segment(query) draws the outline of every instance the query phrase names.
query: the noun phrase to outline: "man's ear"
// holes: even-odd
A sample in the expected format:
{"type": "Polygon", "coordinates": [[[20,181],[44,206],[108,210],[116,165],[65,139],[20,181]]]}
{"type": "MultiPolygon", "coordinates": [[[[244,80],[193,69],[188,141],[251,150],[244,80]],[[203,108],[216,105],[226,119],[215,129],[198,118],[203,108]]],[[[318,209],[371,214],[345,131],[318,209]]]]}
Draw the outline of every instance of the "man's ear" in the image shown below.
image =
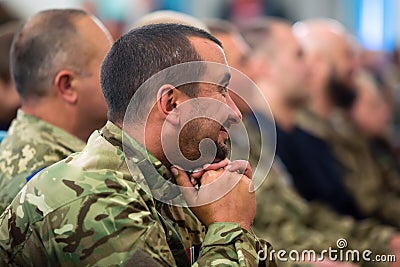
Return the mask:
{"type": "Polygon", "coordinates": [[[160,114],[164,119],[175,125],[179,124],[179,111],[180,110],[176,109],[177,104],[176,102],[178,97],[178,93],[179,91],[173,86],[169,84],[164,84],[166,85],[161,86],[157,93],[157,107],[160,114]]]}
{"type": "Polygon", "coordinates": [[[57,89],[58,92],[65,102],[72,104],[76,104],[78,100],[78,94],[76,90],[73,85],[74,81],[75,75],[73,72],[66,70],[61,70],[61,71],[57,73],[56,78],[55,76],[54,84],[57,89]]]}

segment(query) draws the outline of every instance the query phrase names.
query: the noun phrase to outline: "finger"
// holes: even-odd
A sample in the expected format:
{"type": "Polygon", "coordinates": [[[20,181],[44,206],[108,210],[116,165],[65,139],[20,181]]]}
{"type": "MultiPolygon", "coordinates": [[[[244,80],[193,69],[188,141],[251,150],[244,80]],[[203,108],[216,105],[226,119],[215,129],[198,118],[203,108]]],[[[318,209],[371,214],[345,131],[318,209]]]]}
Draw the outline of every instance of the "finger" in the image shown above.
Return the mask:
{"type": "Polygon", "coordinates": [[[249,163],[248,164],[248,165],[245,170],[244,173],[244,175],[248,177],[250,179],[252,179],[252,169],[249,163]]]}
{"type": "Polygon", "coordinates": [[[185,171],[175,166],[171,166],[171,171],[174,176],[176,180],[177,185],[180,186],[180,189],[186,201],[189,205],[195,203],[197,195],[197,191],[192,184],[191,179],[190,181],[189,177],[185,171]]]}
{"type": "Polygon", "coordinates": [[[194,186],[196,186],[198,183],[197,179],[196,179],[192,177],[190,177],[191,184],[194,186]]]}
{"type": "MultiPolygon", "coordinates": [[[[230,172],[222,169],[215,171],[207,171],[203,176],[201,180],[201,186],[198,192],[198,204],[206,204],[216,200],[232,191],[240,181],[243,175],[238,174],[234,172],[230,172]]],[[[246,185],[251,181],[246,177],[246,185]]]]}
{"type": "Polygon", "coordinates": [[[188,187],[192,187],[192,184],[189,177],[185,171],[180,168],[176,166],[172,166],[171,169],[171,171],[175,178],[177,183],[179,186],[188,187]]]}
{"type": "Polygon", "coordinates": [[[230,162],[226,157],[225,159],[219,162],[210,164],[205,164],[203,167],[203,169],[201,169],[194,171],[191,175],[192,178],[196,179],[200,179],[204,173],[205,171],[212,170],[218,170],[218,169],[226,167],[230,162]]]}
{"type": "Polygon", "coordinates": [[[248,161],[242,160],[237,160],[230,163],[227,168],[230,172],[238,172],[243,174],[249,178],[252,179],[252,171],[251,166],[248,161]]]}
{"type": "Polygon", "coordinates": [[[253,182],[254,181],[250,181],[250,182],[249,186],[248,191],[251,193],[255,192],[255,188],[253,182]]]}
{"type": "Polygon", "coordinates": [[[204,170],[218,170],[218,169],[226,167],[230,162],[229,159],[225,158],[225,159],[219,162],[210,164],[205,164],[203,167],[204,170]]]}
{"type": "Polygon", "coordinates": [[[200,179],[204,173],[204,170],[198,170],[200,171],[193,172],[191,175],[192,178],[196,179],[200,179]]]}

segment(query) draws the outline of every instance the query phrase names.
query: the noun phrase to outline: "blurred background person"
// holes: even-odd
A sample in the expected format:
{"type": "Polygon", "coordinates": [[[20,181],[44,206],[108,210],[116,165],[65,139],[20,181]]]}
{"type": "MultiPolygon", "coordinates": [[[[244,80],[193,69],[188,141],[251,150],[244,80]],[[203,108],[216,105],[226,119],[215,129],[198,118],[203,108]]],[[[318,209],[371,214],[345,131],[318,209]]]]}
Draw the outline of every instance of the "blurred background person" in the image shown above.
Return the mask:
{"type": "MultiPolygon", "coordinates": [[[[382,185],[384,188],[381,201],[385,206],[389,203],[397,203],[400,196],[400,176],[399,167],[394,146],[391,142],[391,127],[392,115],[391,108],[381,90],[378,86],[372,75],[366,70],[362,70],[357,73],[355,77],[355,83],[357,94],[357,99],[350,112],[351,117],[357,128],[365,138],[375,163],[379,171],[379,179],[382,179],[382,185]]],[[[390,218],[393,211],[389,208],[386,208],[381,211],[385,212],[384,217],[390,218]]]]}
{"type": "Polygon", "coordinates": [[[355,87],[357,95],[357,98],[353,106],[350,111],[352,119],[355,123],[358,129],[370,139],[370,140],[376,138],[388,139],[390,135],[390,128],[391,116],[390,109],[376,82],[372,76],[368,71],[362,70],[355,75],[355,87]]]}
{"type": "Polygon", "coordinates": [[[100,86],[100,66],[112,43],[112,39],[101,23],[95,18],[82,10],[72,9],[60,9],[43,11],[30,19],[16,35],[11,50],[11,72],[16,88],[21,99],[22,105],[7,134],[0,146],[0,212],[6,207],[24,185],[35,173],[83,148],[91,132],[102,127],[105,123],[107,118],[107,108],[100,86]]]}
{"type": "MultiPolygon", "coordinates": [[[[349,192],[354,198],[360,213],[351,213],[355,218],[374,217],[384,223],[400,226],[398,219],[399,215],[397,210],[393,210],[390,205],[382,204],[382,197],[387,194],[397,194],[397,192],[386,191],[379,167],[373,158],[367,141],[356,127],[350,115],[350,111],[357,98],[357,93],[354,78],[358,70],[357,60],[346,30],[339,22],[327,19],[314,19],[297,23],[294,27],[296,34],[304,48],[306,57],[311,67],[311,76],[307,87],[310,95],[310,101],[307,108],[298,119],[298,125],[305,131],[325,142],[333,152],[335,158],[340,165],[340,173],[346,188],[341,192],[349,192]]],[[[333,207],[337,204],[333,198],[330,202],[324,201],[333,207]]],[[[304,152],[311,148],[307,147],[302,150],[304,152]]]]}
{"type": "Polygon", "coordinates": [[[13,38],[15,33],[19,29],[20,24],[16,22],[9,22],[0,26],[0,131],[7,131],[10,125],[11,121],[15,118],[20,102],[19,97],[12,81],[9,68],[10,60],[9,54],[13,38]]]}
{"type": "Polygon", "coordinates": [[[276,152],[285,165],[292,177],[294,185],[302,197],[309,201],[318,199],[323,203],[330,203],[332,208],[342,214],[358,214],[358,210],[350,193],[346,193],[339,166],[329,146],[323,140],[296,126],[295,120],[300,110],[304,108],[309,100],[310,94],[307,87],[310,80],[311,68],[304,54],[303,48],[294,36],[288,22],[275,19],[268,23],[264,22],[258,29],[254,27],[244,33],[245,39],[253,46],[257,48],[254,52],[255,69],[259,72],[256,82],[268,100],[271,107],[276,124],[277,136],[277,145],[276,152]]]}
{"type": "MultiPolygon", "coordinates": [[[[346,213],[356,218],[365,218],[366,210],[361,207],[356,195],[347,189],[346,171],[348,170],[345,164],[351,164],[355,161],[342,158],[349,153],[341,152],[338,146],[332,144],[346,138],[339,138],[335,131],[345,131],[349,134],[352,132],[349,128],[350,119],[346,118],[346,112],[352,105],[356,99],[356,95],[352,79],[355,72],[356,62],[347,38],[347,33],[344,27],[336,21],[325,19],[316,19],[298,23],[294,27],[296,36],[298,37],[305,51],[306,58],[311,68],[311,75],[307,87],[310,97],[308,107],[300,116],[298,122],[299,127],[310,136],[318,139],[321,145],[332,151],[333,155],[333,162],[337,162],[338,179],[335,181],[343,186],[331,187],[325,187],[334,194],[339,195],[344,193],[353,197],[356,204],[352,204],[353,208],[346,213]],[[341,118],[342,123],[336,130],[330,121],[337,110],[337,121],[341,118]]],[[[337,203],[334,198],[327,199],[311,193],[308,199],[321,200],[334,208],[337,203]]],[[[372,164],[366,172],[370,180],[375,184],[377,173],[372,164]]],[[[376,193],[373,198],[369,199],[365,206],[376,205],[376,193]]],[[[343,208],[350,207],[343,201],[343,208]]],[[[335,209],[339,212],[343,213],[343,209],[335,209]]],[[[368,207],[369,212],[375,207],[368,207]]],[[[340,145],[344,150],[346,145],[340,145]]],[[[318,187],[312,190],[318,192],[318,187]]],[[[306,151],[304,146],[302,153],[306,151]]],[[[329,184],[330,180],[324,180],[329,184]]]]}

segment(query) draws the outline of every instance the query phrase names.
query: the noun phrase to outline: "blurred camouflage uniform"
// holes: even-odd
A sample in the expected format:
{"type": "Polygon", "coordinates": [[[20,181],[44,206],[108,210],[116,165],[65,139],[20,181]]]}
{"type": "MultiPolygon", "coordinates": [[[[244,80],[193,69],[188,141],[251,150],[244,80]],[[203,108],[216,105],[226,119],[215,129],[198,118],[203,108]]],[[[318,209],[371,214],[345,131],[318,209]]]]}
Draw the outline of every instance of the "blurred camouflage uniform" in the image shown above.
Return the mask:
{"type": "Polygon", "coordinates": [[[13,122],[5,138],[0,146],[0,214],[9,205],[18,192],[26,183],[26,179],[36,172],[60,160],[65,158],[72,153],[82,150],[86,146],[84,142],[61,129],[35,117],[24,113],[22,110],[19,110],[16,118],[13,122]]]}
{"type": "Polygon", "coordinates": [[[303,112],[299,117],[299,126],[326,141],[331,147],[337,159],[342,166],[344,181],[347,187],[354,197],[358,205],[366,217],[367,216],[374,217],[384,223],[400,227],[400,211],[398,207],[400,204],[399,191],[395,188],[388,188],[384,178],[384,174],[387,170],[380,168],[377,162],[372,156],[371,150],[365,137],[357,130],[344,110],[338,109],[332,113],[330,120],[324,120],[318,117],[314,114],[308,111],[303,112]]]}
{"type": "MultiPolygon", "coordinates": [[[[254,222],[255,232],[263,238],[267,239],[273,244],[276,250],[283,249],[288,252],[292,249],[300,251],[313,249],[318,253],[330,247],[336,248],[336,241],[341,238],[345,238],[349,245],[346,249],[371,250],[375,254],[388,254],[388,244],[395,231],[392,227],[381,226],[373,220],[366,220],[362,222],[358,222],[349,217],[338,215],[325,206],[305,201],[293,188],[290,177],[279,159],[276,157],[265,181],[256,192],[257,202],[257,214],[254,222]]],[[[244,115],[243,120],[249,137],[250,147],[250,161],[252,166],[256,166],[260,151],[260,137],[258,126],[254,125],[254,118],[244,115]]],[[[364,266],[389,266],[383,263],[379,264],[371,262],[362,265],[364,266]]],[[[294,266],[290,262],[278,262],[278,265],[294,266]]]]}
{"type": "MultiPolygon", "coordinates": [[[[161,193],[167,198],[182,197],[180,193],[165,189],[166,183],[158,184],[151,183],[160,175],[174,183],[173,175],[155,158],[150,155],[150,161],[145,158],[146,149],[130,137],[132,146],[122,152],[122,130],[109,121],[103,129],[92,134],[85,149],[50,167],[33,178],[21,191],[0,218],[0,253],[14,265],[83,265],[95,265],[102,266],[117,265],[140,266],[190,266],[186,249],[192,251],[202,243],[196,266],[257,266],[257,252],[266,245],[269,250],[270,245],[259,241],[253,235],[242,229],[238,223],[214,223],[206,230],[194,215],[190,209],[173,206],[158,202],[133,179],[146,179],[151,191],[161,193]],[[133,164],[130,173],[125,160],[133,164]]],[[[264,265],[275,266],[274,262],[266,261],[264,265]]]]}
{"type": "MultiPolygon", "coordinates": [[[[396,154],[392,150],[391,145],[387,139],[381,138],[377,138],[373,140],[369,140],[369,143],[373,158],[375,162],[378,166],[381,176],[383,180],[383,185],[385,188],[385,192],[391,192],[384,195],[381,201],[386,204],[391,203],[398,203],[400,198],[400,166],[396,159],[396,154]]],[[[392,205],[390,207],[386,207],[383,209],[381,209],[382,217],[386,218],[386,222],[393,225],[398,226],[400,225],[400,216],[393,216],[393,214],[399,211],[393,211],[396,207],[392,205]]]]}
{"type": "MultiPolygon", "coordinates": [[[[279,163],[275,162],[268,176],[266,181],[256,193],[257,199],[257,214],[254,223],[255,231],[261,238],[266,238],[273,243],[275,249],[284,249],[288,251],[293,248],[299,251],[314,249],[317,253],[330,247],[336,248],[336,241],[341,238],[345,238],[349,245],[346,249],[356,249],[360,251],[367,249],[371,250],[375,254],[391,254],[387,249],[390,240],[395,232],[393,228],[379,225],[376,221],[370,220],[356,221],[350,217],[338,215],[325,206],[307,202],[299,196],[291,185],[287,175],[279,163]]],[[[379,265],[370,261],[369,263],[362,263],[363,266],[389,266],[383,263],[379,265]]]]}

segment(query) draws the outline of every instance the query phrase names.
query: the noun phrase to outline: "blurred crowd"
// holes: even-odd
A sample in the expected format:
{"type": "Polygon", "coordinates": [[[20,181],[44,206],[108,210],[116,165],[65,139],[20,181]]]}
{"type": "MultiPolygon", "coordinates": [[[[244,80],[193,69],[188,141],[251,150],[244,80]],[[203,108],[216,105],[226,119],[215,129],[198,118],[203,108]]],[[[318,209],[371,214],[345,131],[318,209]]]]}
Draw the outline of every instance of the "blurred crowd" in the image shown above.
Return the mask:
{"type": "MultiPolygon", "coordinates": [[[[257,191],[257,212],[254,224],[254,231],[277,249],[313,249],[319,252],[336,245],[337,239],[346,238],[349,243],[348,249],[369,250],[383,254],[395,254],[400,258],[400,51],[390,53],[367,51],[341,23],[332,19],[322,18],[293,22],[280,17],[265,16],[265,11],[258,1],[236,1],[224,16],[228,20],[216,19],[201,20],[176,12],[157,12],[144,15],[157,7],[156,1],[141,2],[135,21],[124,21],[111,9],[118,1],[99,1],[98,6],[87,0],[82,7],[98,15],[111,34],[104,41],[116,40],[130,28],[153,23],[182,23],[206,30],[221,42],[229,65],[249,77],[254,83],[267,101],[270,107],[251,97],[251,91],[244,93],[252,100],[248,103],[238,95],[231,95],[241,112],[250,140],[250,163],[253,169],[266,167],[267,163],[260,161],[261,153],[276,153],[267,178],[257,191]],[[271,124],[275,124],[276,146],[260,146],[263,141],[261,132],[271,133],[271,124]],[[266,110],[272,111],[272,119],[266,110]]],[[[106,122],[105,102],[93,93],[100,80],[84,81],[94,89],[78,100],[68,92],[68,74],[59,77],[59,83],[65,83],[62,96],[67,103],[83,102],[76,112],[66,107],[56,112],[71,114],[64,123],[56,122],[55,106],[45,104],[40,108],[36,107],[44,96],[39,93],[35,96],[15,89],[10,72],[10,49],[13,37],[22,22],[2,8],[0,15],[0,141],[5,137],[0,149],[0,204],[1,213],[25,183],[25,177],[31,177],[45,167],[66,157],[71,153],[81,150],[93,130],[98,129],[106,122]],[[64,143],[55,139],[63,149],[55,149],[45,164],[25,162],[22,179],[10,186],[10,177],[18,175],[15,168],[10,170],[8,163],[28,157],[30,152],[21,148],[10,149],[12,142],[35,142],[22,134],[16,139],[11,136],[18,135],[18,124],[27,120],[25,112],[66,130],[70,134],[66,136],[57,133],[58,138],[69,141],[64,143]],[[15,159],[10,151],[18,152],[20,156],[15,159]]],[[[389,263],[353,262],[363,266],[389,266],[389,263]]],[[[108,43],[97,49],[103,56],[109,47],[108,43]]],[[[163,1],[166,8],[183,1],[163,1]]],[[[97,62],[90,66],[94,69],[101,65],[97,62]]],[[[23,77],[18,77],[20,85],[25,82],[23,77]]],[[[331,266],[342,265],[330,261],[331,266]]],[[[274,14],[283,15],[279,9],[274,14]]],[[[390,266],[400,266],[391,262],[390,266]]],[[[231,143],[240,147],[245,145],[231,143]]],[[[49,137],[46,142],[53,142],[49,137]]]]}

